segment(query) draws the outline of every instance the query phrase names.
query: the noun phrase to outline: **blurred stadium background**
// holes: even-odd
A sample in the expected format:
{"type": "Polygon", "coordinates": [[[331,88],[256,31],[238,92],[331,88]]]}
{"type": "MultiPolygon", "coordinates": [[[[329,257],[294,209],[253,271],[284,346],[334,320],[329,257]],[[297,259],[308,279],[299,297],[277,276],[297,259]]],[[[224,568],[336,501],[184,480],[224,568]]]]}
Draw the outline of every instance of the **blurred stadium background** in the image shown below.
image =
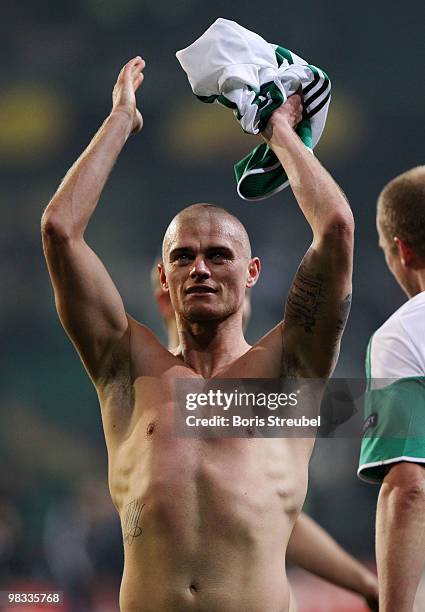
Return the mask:
{"type": "MultiPolygon", "coordinates": [[[[0,589],[58,588],[66,593],[65,610],[116,611],[123,552],[119,524],[107,492],[107,463],[96,395],[57,319],[41,247],[39,227],[42,212],[61,179],[110,110],[112,86],[123,63],[138,53],[146,59],[145,81],[138,96],[146,124],[142,134],[129,141],[113,173],[89,229],[88,239],[110,270],[130,313],[165,337],[151,295],[149,271],[169,219],[183,206],[198,201],[219,203],[238,215],[249,229],[255,253],[262,258],[263,274],[253,293],[253,314],[247,337],[253,342],[282,317],[284,296],[311,236],[289,190],[263,203],[245,203],[236,196],[232,164],[255,145],[255,138],[241,133],[229,110],[196,102],[173,53],[191,43],[219,16],[235,20],[273,42],[283,44],[326,70],[333,81],[333,99],[325,135],[316,153],[342,186],[352,204],[357,224],[353,306],[336,375],[361,376],[368,337],[405,298],[387,271],[377,245],[374,218],[376,197],[388,178],[423,161],[425,87],[420,52],[425,11],[422,0],[337,3],[330,1],[247,3],[243,0],[209,3],[196,0],[76,0],[72,2],[5,0],[2,4],[0,126],[0,194],[2,215],[0,329],[0,589]]],[[[319,440],[311,465],[311,484],[306,510],[353,554],[373,565],[373,523],[377,488],[358,482],[355,475],[359,440],[319,440]]],[[[292,575],[302,612],[364,611],[360,599],[335,590],[297,570],[292,575]]]]}

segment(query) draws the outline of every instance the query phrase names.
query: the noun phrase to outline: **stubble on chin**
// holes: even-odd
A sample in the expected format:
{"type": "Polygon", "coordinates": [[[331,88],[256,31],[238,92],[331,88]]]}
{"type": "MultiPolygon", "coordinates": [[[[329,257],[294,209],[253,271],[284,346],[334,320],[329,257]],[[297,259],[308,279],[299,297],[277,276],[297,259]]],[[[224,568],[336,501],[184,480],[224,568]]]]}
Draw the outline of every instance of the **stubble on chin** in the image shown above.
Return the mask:
{"type": "Polygon", "coordinates": [[[209,308],[192,306],[188,308],[187,307],[183,309],[182,316],[184,319],[191,323],[196,323],[219,322],[226,319],[233,314],[232,310],[228,308],[224,308],[220,309],[216,308],[209,308]]]}

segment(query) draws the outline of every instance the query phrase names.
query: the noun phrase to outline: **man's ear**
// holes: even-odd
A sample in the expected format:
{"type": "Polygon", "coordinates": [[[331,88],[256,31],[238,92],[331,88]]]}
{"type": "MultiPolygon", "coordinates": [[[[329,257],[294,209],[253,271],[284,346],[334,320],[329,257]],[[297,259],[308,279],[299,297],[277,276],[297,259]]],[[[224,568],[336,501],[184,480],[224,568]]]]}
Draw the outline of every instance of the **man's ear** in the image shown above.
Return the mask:
{"type": "Polygon", "coordinates": [[[168,291],[168,285],[165,273],[164,265],[160,262],[157,267],[158,267],[158,269],[160,281],[161,286],[164,291],[168,291]]]}
{"type": "Polygon", "coordinates": [[[163,319],[168,322],[170,318],[174,318],[174,311],[171,303],[170,296],[169,292],[159,288],[158,289],[155,294],[156,302],[160,313],[163,319]]]}
{"type": "Polygon", "coordinates": [[[402,239],[396,236],[394,238],[394,242],[397,248],[398,253],[402,266],[408,268],[413,267],[415,255],[411,247],[402,239]]]}
{"type": "Polygon", "coordinates": [[[260,259],[257,257],[253,257],[250,261],[248,268],[248,274],[246,284],[246,288],[252,288],[256,283],[258,279],[260,274],[261,266],[260,259]]]}

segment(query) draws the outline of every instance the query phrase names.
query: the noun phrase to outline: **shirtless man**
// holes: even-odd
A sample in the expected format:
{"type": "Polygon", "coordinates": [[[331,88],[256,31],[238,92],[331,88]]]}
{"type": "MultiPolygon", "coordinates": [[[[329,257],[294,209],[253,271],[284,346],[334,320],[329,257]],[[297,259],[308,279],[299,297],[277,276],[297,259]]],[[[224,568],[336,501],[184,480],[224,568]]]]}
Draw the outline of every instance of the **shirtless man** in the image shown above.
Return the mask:
{"type": "Polygon", "coordinates": [[[263,135],[282,162],[299,205],[313,231],[313,241],[297,273],[287,301],[284,320],[251,348],[242,334],[242,314],[245,291],[256,283],[260,269],[259,259],[251,256],[248,236],[240,221],[222,209],[204,204],[186,208],[171,221],[164,238],[161,283],[170,293],[180,338],[180,351],[174,356],[161,345],[152,332],[126,314],[120,295],[100,260],[86,243],[83,235],[110,172],[129,135],[142,129],[142,117],[136,106],[135,92],[143,80],[144,61],[138,56],[124,66],[114,87],[112,111],[90,144],[66,176],[42,217],[43,242],[60,318],[98,391],[109,458],[109,481],[112,498],[122,519],[125,560],[119,603],[123,612],[290,612],[292,605],[284,569],[284,552],[307,491],[308,464],[314,443],[313,438],[247,439],[226,438],[184,439],[175,437],[173,425],[173,383],[175,379],[232,378],[328,377],[334,369],[350,303],[353,241],[353,218],[348,204],[340,189],[314,156],[304,147],[293,129],[302,117],[301,99],[296,94],[274,112],[263,135]]]}
{"type": "MultiPolygon", "coordinates": [[[[377,612],[379,608],[378,601],[378,584],[377,577],[361,563],[341,547],[324,529],[305,513],[301,512],[296,521],[287,547],[286,556],[287,561],[339,587],[350,590],[364,598],[370,610],[377,612]]],[[[167,332],[168,344],[168,350],[173,353],[179,352],[179,337],[175,315],[171,302],[169,292],[163,290],[159,281],[158,266],[162,260],[157,259],[151,270],[151,279],[153,294],[167,332]]],[[[245,294],[243,310],[242,326],[245,333],[251,314],[251,299],[249,289],[245,294]]]]}

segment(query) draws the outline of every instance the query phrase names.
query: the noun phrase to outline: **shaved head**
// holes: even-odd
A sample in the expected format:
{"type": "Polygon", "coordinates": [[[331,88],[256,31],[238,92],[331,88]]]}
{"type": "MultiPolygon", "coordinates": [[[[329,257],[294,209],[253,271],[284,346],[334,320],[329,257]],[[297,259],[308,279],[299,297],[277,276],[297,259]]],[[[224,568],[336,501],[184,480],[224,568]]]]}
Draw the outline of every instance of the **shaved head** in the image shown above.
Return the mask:
{"type": "Polygon", "coordinates": [[[192,227],[198,230],[204,226],[207,231],[218,231],[237,243],[238,249],[240,248],[248,260],[251,256],[251,247],[249,238],[246,229],[238,218],[221,207],[212,204],[202,203],[187,206],[175,216],[170,223],[165,233],[163,241],[162,256],[165,264],[171,246],[177,235],[179,228],[184,226],[188,228],[192,227]]]}
{"type": "Polygon", "coordinates": [[[177,319],[193,322],[222,321],[235,315],[241,324],[242,320],[246,289],[252,287],[257,281],[260,270],[259,259],[251,256],[250,242],[245,227],[236,217],[222,208],[211,204],[194,204],[184,209],[175,216],[166,230],[163,242],[163,262],[160,267],[161,285],[168,292],[177,319]]]}

